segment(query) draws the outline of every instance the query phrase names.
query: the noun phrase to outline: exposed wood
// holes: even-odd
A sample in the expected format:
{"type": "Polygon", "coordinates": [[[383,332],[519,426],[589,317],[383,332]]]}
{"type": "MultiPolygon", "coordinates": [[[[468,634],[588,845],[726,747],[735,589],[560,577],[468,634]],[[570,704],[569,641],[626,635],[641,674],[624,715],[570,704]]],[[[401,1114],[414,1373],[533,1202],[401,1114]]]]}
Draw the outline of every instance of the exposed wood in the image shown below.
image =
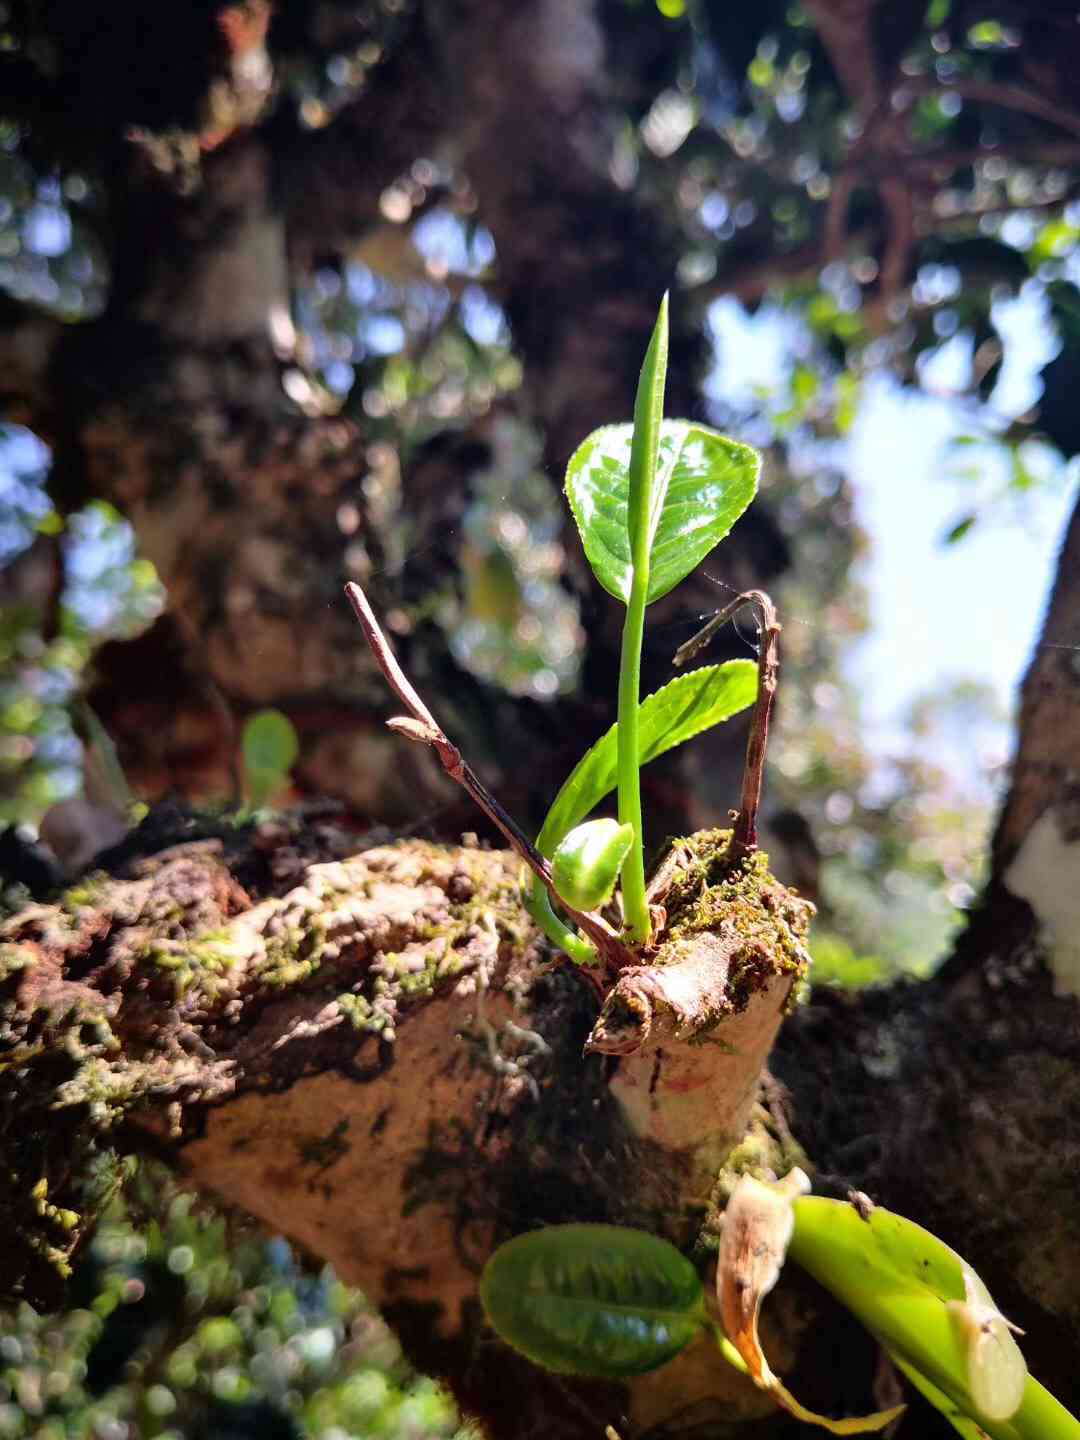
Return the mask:
{"type": "Polygon", "coordinates": [[[1004,875],[1034,824],[1051,808],[1059,809],[1064,833],[1073,834],[1076,778],[1080,773],[1080,505],[1070,520],[1059,558],[1057,575],[1042,629],[1021,688],[1021,705],[1010,789],[994,839],[994,865],[997,874],[1004,875]]]}

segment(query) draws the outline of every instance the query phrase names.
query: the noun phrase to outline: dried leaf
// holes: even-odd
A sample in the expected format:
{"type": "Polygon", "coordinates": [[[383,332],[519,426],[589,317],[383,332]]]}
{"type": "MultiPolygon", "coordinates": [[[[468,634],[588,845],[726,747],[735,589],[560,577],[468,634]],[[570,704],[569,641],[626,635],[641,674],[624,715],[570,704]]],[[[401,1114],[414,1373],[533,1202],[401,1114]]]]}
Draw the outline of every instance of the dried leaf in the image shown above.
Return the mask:
{"type": "Polygon", "coordinates": [[[423,721],[407,716],[398,716],[385,721],[387,727],[393,731],[420,743],[429,745],[433,744],[439,733],[423,721]]]}
{"type": "Polygon", "coordinates": [[[905,1410],[903,1405],[862,1417],[839,1420],[830,1419],[804,1408],[771,1371],[759,1341],[758,1324],[761,1303],[779,1279],[794,1225],[793,1200],[811,1189],[806,1174],[796,1167],[778,1184],[767,1184],[748,1175],[741,1177],[726,1207],[717,1268],[717,1291],[724,1330],[755,1383],[772,1395],[776,1402],[799,1420],[822,1427],[839,1436],[881,1430],[905,1410]]]}

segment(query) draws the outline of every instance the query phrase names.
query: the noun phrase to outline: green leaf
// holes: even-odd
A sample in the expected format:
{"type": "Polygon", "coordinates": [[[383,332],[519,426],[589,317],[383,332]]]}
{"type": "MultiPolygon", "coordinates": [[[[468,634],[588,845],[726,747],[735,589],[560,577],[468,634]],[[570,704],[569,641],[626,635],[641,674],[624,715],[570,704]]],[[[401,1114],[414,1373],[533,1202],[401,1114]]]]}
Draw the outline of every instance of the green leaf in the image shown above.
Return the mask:
{"type": "Polygon", "coordinates": [[[645,613],[649,600],[652,549],[667,484],[657,465],[662,420],[668,345],[668,295],[664,294],[642,368],[636,394],[628,476],[627,537],[631,569],[621,646],[618,692],[618,820],[631,828],[632,842],[621,866],[621,902],[626,935],[636,943],[648,943],[651,931],[651,917],[645,890],[643,832],[638,755],[638,716],[640,700],[640,668],[645,613]]]}
{"type": "Polygon", "coordinates": [[[644,1231],[604,1225],[582,1224],[554,1226],[518,1237],[499,1247],[486,1264],[479,1291],[489,1322],[504,1341],[547,1370],[616,1379],[648,1372],[672,1359],[706,1327],[702,1284],[692,1264],[669,1243],[644,1231]]]}
{"type": "Polygon", "coordinates": [[[249,804],[255,809],[264,804],[285,779],[296,760],[299,750],[297,734],[290,720],[278,710],[266,709],[254,713],[245,724],[242,736],[242,751],[246,791],[249,804]]]}
{"type": "Polygon", "coordinates": [[[977,522],[977,515],[969,514],[954,524],[945,534],[942,541],[946,545],[957,544],[970,532],[977,522]]]}
{"type": "MultiPolygon", "coordinates": [[[[755,496],[761,459],[755,450],[690,421],[665,420],[660,427],[657,464],[651,499],[649,536],[651,552],[647,603],[660,598],[686,577],[727,533],[755,496]]],[[[602,587],[625,603],[629,600],[632,574],[629,522],[630,472],[633,425],[621,424],[594,431],[572,456],[567,470],[566,491],[592,569],[602,587]]]]}
{"type": "MultiPolygon", "coordinates": [[[[753,661],[740,659],[713,666],[704,666],[677,677],[643,701],[639,709],[639,765],[644,764],[716,724],[752,705],[757,693],[757,668],[753,661]]],[[[565,835],[583,820],[600,801],[615,788],[617,776],[617,723],[583,756],[556,796],[537,840],[537,848],[549,859],[565,835]]]]}

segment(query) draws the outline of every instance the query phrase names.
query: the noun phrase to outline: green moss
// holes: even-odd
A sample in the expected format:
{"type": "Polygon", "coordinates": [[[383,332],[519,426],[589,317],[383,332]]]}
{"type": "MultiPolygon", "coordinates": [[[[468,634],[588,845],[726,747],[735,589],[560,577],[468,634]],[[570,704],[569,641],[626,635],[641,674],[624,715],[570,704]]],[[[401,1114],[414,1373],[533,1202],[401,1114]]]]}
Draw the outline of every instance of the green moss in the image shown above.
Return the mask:
{"type": "Polygon", "coordinates": [[[4,982],[27,967],[32,962],[32,953],[28,947],[11,943],[0,944],[0,985],[4,982]]]}
{"type": "Polygon", "coordinates": [[[688,861],[675,875],[665,898],[667,913],[663,950],[665,964],[677,960],[682,947],[704,931],[736,941],[730,961],[726,1003],[704,1022],[698,1036],[705,1036],[730,1014],[743,1010],[751,997],[780,975],[789,975],[796,981],[806,974],[810,960],[805,944],[815,907],[779,882],[770,872],[766,853],[757,851],[733,857],[731,849],[732,831],[716,829],[676,843],[688,861]]]}
{"type": "Polygon", "coordinates": [[[746,1133],[740,1143],[733,1148],[719,1172],[709,1200],[704,1223],[697,1244],[699,1251],[710,1252],[717,1248],[726,1205],[739,1179],[748,1174],[759,1180],[771,1182],[785,1175],[796,1165],[812,1174],[813,1167],[806,1154],[793,1138],[782,1128],[775,1127],[769,1112],[763,1105],[758,1105],[746,1133]]]}
{"type": "Polygon", "coordinates": [[[362,995],[347,993],[337,997],[336,1003],[340,1011],[357,1031],[370,1033],[374,1027],[370,1024],[372,1013],[371,1003],[362,995]]]}
{"type": "Polygon", "coordinates": [[[214,980],[234,967],[239,957],[226,931],[209,932],[195,940],[156,940],[145,947],[140,958],[142,963],[161,971],[171,972],[176,998],[187,995],[196,985],[209,1000],[215,999],[221,987],[214,980]]]}
{"type": "Polygon", "coordinates": [[[49,1181],[44,1175],[35,1185],[30,1192],[39,1215],[57,1222],[65,1232],[70,1232],[74,1230],[80,1219],[79,1213],[52,1203],[48,1200],[49,1181]]]}
{"type": "Polygon", "coordinates": [[[60,902],[63,909],[73,913],[80,909],[97,906],[101,899],[101,888],[88,881],[84,881],[78,885],[71,887],[62,894],[60,902]]]}

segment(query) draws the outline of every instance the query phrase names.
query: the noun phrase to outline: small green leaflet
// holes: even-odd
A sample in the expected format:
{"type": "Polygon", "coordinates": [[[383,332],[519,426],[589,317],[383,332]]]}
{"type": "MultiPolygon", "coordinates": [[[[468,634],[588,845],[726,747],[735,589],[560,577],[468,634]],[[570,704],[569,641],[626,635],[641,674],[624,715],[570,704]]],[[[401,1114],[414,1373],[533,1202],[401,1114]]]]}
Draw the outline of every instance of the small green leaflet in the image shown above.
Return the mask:
{"type": "Polygon", "coordinates": [[[633,829],[612,819],[604,818],[586,822],[570,831],[556,849],[552,858],[552,877],[559,896],[566,903],[581,911],[599,909],[610,900],[623,861],[633,841],[633,829]]]}
{"type": "MultiPolygon", "coordinates": [[[[644,700],[639,709],[639,762],[640,766],[753,704],[757,691],[757,667],[753,661],[741,659],[699,668],[679,676],[644,700]]],[[[580,760],[556,796],[536,843],[541,853],[549,859],[562,839],[617,785],[617,727],[615,723],[580,760]]]]}
{"type": "MultiPolygon", "coordinates": [[[[651,557],[647,603],[662,597],[690,573],[728,532],[755,496],[761,459],[755,450],[696,423],[666,419],[661,426],[650,517],[651,557]]],[[[598,429],[585,440],[569,461],[565,489],[591,566],[602,587],[625,603],[629,600],[632,570],[628,517],[633,425],[621,424],[598,429]]]]}
{"type": "Polygon", "coordinates": [[[479,1290],[488,1320],[501,1338],[528,1358],[551,1371],[617,1379],[654,1370],[675,1356],[706,1327],[702,1284],[692,1264],[673,1245],[644,1231],[598,1224],[557,1225],[522,1235],[499,1247],[485,1265],[479,1290]]]}
{"type": "Polygon", "coordinates": [[[254,809],[266,803],[288,775],[299,753],[299,745],[295,729],[288,717],[278,710],[266,709],[257,712],[250,717],[244,726],[241,743],[247,800],[254,809]]]}

